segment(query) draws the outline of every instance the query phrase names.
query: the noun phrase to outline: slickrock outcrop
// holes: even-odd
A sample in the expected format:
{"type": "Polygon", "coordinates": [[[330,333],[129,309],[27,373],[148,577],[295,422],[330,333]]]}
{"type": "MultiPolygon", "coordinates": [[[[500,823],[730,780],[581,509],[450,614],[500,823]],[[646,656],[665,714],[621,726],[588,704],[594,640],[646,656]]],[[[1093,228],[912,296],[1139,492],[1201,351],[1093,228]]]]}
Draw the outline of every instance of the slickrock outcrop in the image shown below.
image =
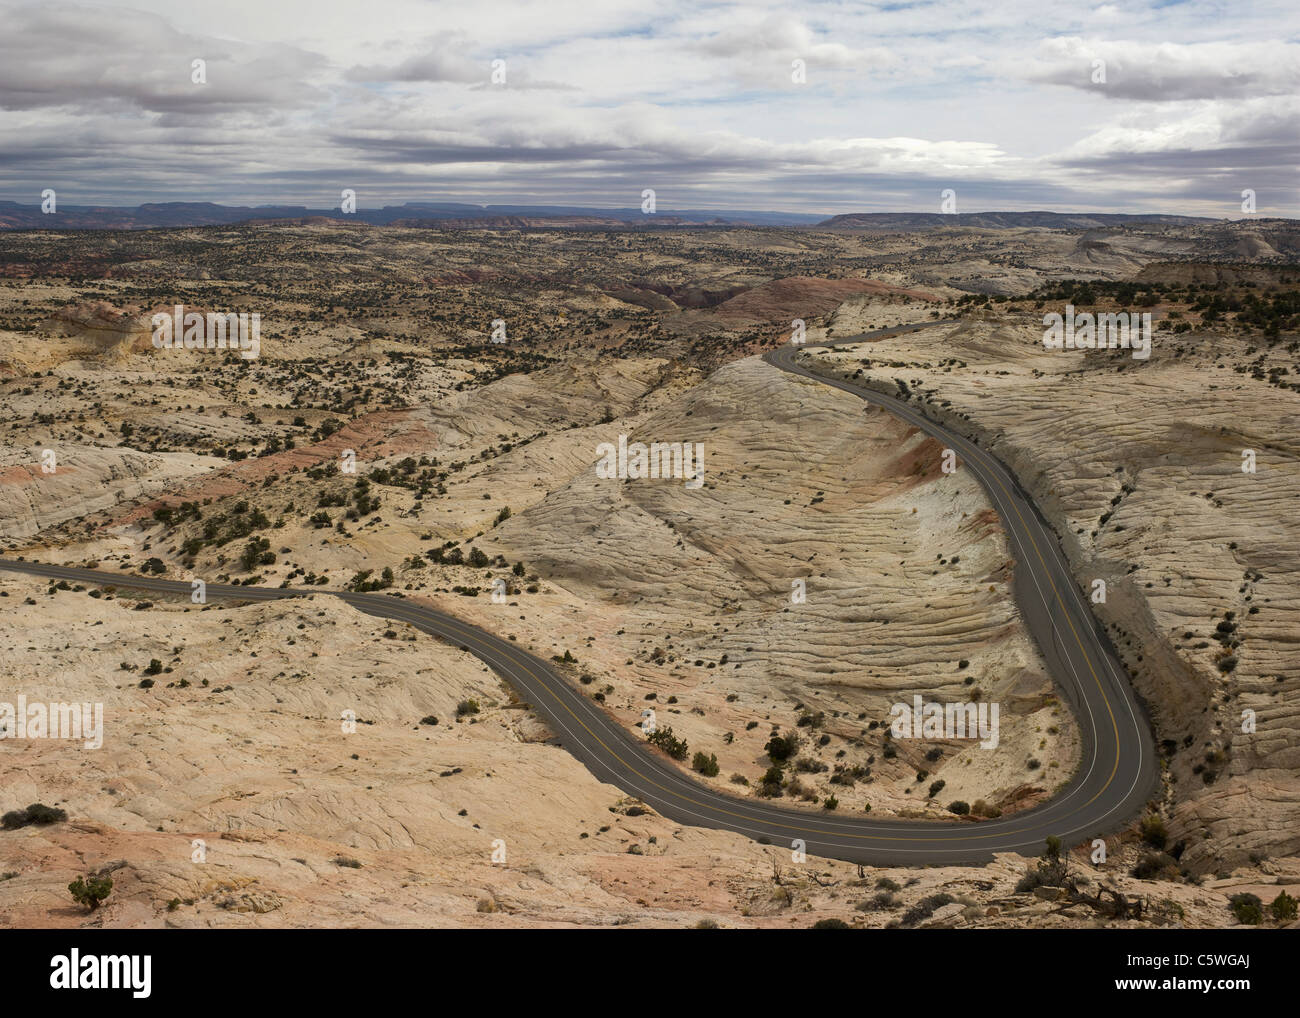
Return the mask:
{"type": "Polygon", "coordinates": [[[1185,864],[1204,866],[1300,850],[1300,655],[1300,444],[1296,438],[1300,409],[1297,394],[1270,382],[1270,367],[1293,363],[1287,350],[1214,334],[1172,335],[1158,324],[1149,361],[1134,361],[1127,351],[1052,351],[1042,348],[1042,325],[1025,315],[1021,324],[979,320],[813,356],[894,393],[901,378],[931,413],[990,439],[988,447],[1013,469],[1048,514],[1089,594],[1092,579],[1106,581],[1107,602],[1096,606],[1152,711],[1169,763],[1167,800],[1185,864]],[[1247,451],[1254,453],[1254,472],[1243,472],[1247,451]]]}

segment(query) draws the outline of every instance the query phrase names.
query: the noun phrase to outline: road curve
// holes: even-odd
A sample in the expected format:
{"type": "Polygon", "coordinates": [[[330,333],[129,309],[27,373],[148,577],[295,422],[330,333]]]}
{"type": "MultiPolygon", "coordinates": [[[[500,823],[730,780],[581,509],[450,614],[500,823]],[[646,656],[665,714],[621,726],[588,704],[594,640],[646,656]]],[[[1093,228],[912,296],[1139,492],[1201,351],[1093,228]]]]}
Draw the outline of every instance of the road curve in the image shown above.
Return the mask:
{"type": "MultiPolygon", "coordinates": [[[[849,392],[896,415],[957,451],[959,468],[971,470],[988,493],[1004,524],[1016,562],[1016,597],[1023,616],[1044,654],[1051,674],[1070,699],[1082,734],[1082,763],[1070,784],[1055,798],[1033,809],[993,820],[939,821],[895,820],[797,808],[770,800],[737,797],[703,784],[647,746],[639,730],[625,728],[544,661],[508,641],[447,614],[395,596],[321,590],[207,584],[206,597],[254,601],[313,595],[336,596],[368,615],[405,622],[469,651],[500,675],[552,727],[562,745],[599,779],[637,797],[661,814],[683,824],[734,831],[763,843],[789,848],[797,841],[812,855],[882,865],[980,863],[1003,851],[1037,854],[1050,834],[1070,845],[1109,833],[1137,814],[1154,789],[1158,772],[1149,727],[1119,664],[1071,580],[1057,542],[1005,467],[972,443],[929,420],[903,401],[804,369],[794,361],[799,348],[783,347],[764,357],[774,366],[849,392]]],[[[192,583],[0,558],[0,569],[46,577],[188,595],[192,583]]],[[[903,326],[836,341],[835,346],[903,330],[903,326]]]]}

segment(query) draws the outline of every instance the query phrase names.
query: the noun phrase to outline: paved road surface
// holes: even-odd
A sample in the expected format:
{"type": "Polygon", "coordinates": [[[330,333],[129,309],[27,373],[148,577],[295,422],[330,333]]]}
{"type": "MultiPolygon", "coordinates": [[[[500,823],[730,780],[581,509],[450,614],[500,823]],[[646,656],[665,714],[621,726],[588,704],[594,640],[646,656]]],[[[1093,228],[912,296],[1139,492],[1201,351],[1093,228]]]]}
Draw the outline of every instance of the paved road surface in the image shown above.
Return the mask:
{"type": "MultiPolygon", "coordinates": [[[[1016,564],[1016,598],[1026,622],[1043,652],[1055,681],[1068,695],[1082,731],[1082,764],[1072,783],[1052,800],[1031,810],[982,822],[897,820],[799,808],[779,800],[743,799],[709,787],[650,749],[638,729],[626,729],[544,661],[508,641],[444,613],[391,595],[207,584],[206,597],[254,601],[305,595],[337,596],[366,614],[404,622],[465,649],[497,672],[552,726],[564,748],[585,764],[595,776],[639,798],[662,814],[684,824],[731,830],[764,843],[788,848],[800,840],[808,854],[883,865],[982,862],[1001,850],[1037,855],[1050,834],[1070,845],[1111,832],[1137,815],[1156,786],[1157,767],[1149,727],[1128,683],[1070,577],[1056,541],[1006,468],[973,444],[924,417],[906,403],[848,383],[815,374],[795,364],[798,348],[784,347],[765,356],[772,365],[847,391],[900,417],[956,451],[960,469],[971,470],[988,493],[1008,533],[1016,564]]],[[[191,583],[0,558],[0,569],[83,582],[190,595],[191,583]]],[[[837,341],[836,345],[899,331],[893,328],[837,341]]]]}

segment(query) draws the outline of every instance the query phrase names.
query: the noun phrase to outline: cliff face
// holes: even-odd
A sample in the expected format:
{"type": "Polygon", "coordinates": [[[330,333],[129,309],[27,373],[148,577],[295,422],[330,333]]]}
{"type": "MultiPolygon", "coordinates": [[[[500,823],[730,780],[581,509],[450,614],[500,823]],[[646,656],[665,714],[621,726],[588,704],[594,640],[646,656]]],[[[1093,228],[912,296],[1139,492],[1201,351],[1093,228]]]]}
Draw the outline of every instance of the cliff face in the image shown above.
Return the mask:
{"type": "Polygon", "coordinates": [[[111,353],[145,349],[150,343],[150,312],[146,313],[134,308],[119,308],[106,302],[92,302],[66,305],[52,313],[46,325],[52,334],[85,346],[88,353],[111,353]]]}

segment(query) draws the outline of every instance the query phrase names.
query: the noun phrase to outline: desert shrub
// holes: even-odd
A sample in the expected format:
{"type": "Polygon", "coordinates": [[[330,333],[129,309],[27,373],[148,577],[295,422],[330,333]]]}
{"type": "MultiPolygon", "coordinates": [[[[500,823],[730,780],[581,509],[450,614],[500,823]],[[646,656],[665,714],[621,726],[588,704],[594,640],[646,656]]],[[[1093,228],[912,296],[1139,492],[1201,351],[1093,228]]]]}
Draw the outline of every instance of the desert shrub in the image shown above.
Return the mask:
{"type": "Polygon", "coordinates": [[[29,823],[41,825],[45,825],[66,820],[67,816],[65,811],[56,807],[51,807],[36,803],[28,806],[26,812],[29,823]]]}
{"type": "Polygon", "coordinates": [[[676,738],[671,727],[666,726],[662,728],[657,728],[655,732],[648,736],[647,741],[659,748],[675,760],[685,760],[688,750],[688,742],[676,738]]]}
{"type": "Polygon", "coordinates": [[[75,901],[85,906],[88,910],[93,912],[108,897],[112,890],[113,882],[109,876],[89,876],[79,877],[68,885],[68,889],[75,901]]]}
{"type": "Polygon", "coordinates": [[[65,811],[56,807],[51,807],[38,803],[29,805],[26,809],[6,812],[0,819],[0,827],[6,830],[14,830],[30,825],[47,825],[67,820],[67,815],[65,811]]]}
{"type": "Polygon", "coordinates": [[[275,554],[269,550],[270,544],[268,538],[254,538],[249,540],[240,556],[240,564],[245,571],[250,570],[259,564],[272,564],[275,560],[275,554]]]}
{"type": "Polygon", "coordinates": [[[1249,893],[1240,893],[1232,896],[1229,900],[1229,909],[1237,920],[1244,925],[1257,925],[1263,920],[1263,911],[1261,899],[1256,895],[1249,893]]]}
{"type": "Polygon", "coordinates": [[[859,902],[855,907],[858,911],[867,912],[895,908],[898,903],[897,897],[891,891],[877,891],[870,899],[859,902]]]}
{"type": "Polygon", "coordinates": [[[771,760],[778,763],[788,760],[798,751],[798,740],[796,734],[792,733],[786,736],[773,735],[765,746],[765,751],[771,760]]]}
{"type": "Polygon", "coordinates": [[[707,755],[701,751],[697,751],[694,755],[692,763],[692,769],[708,777],[714,777],[718,775],[719,771],[719,766],[715,755],[711,754],[707,755]]]}
{"type": "Polygon", "coordinates": [[[1061,853],[1062,844],[1059,838],[1050,835],[1045,841],[1045,849],[1036,866],[1028,870],[1014,888],[1017,893],[1028,892],[1039,886],[1061,886],[1066,879],[1067,871],[1067,860],[1061,853]]]}
{"type": "Polygon", "coordinates": [[[849,924],[842,920],[833,918],[819,920],[813,924],[812,929],[849,929],[853,928],[849,924]]]}
{"type": "Polygon", "coordinates": [[[905,913],[902,918],[901,925],[905,927],[911,926],[931,916],[939,908],[952,903],[955,899],[949,893],[941,892],[924,898],[905,913]]]}
{"type": "Polygon", "coordinates": [[[1296,899],[1283,890],[1268,906],[1270,912],[1275,920],[1282,922],[1296,920],[1298,908],[1296,899]]]}
{"type": "Polygon", "coordinates": [[[779,766],[775,764],[768,768],[760,780],[757,791],[760,796],[768,798],[776,798],[782,795],[783,772],[779,766]]]}
{"type": "Polygon", "coordinates": [[[1152,847],[1158,850],[1163,850],[1167,844],[1167,831],[1162,817],[1158,814],[1152,813],[1144,817],[1141,823],[1141,834],[1144,841],[1152,847]]]}
{"type": "Polygon", "coordinates": [[[950,812],[956,815],[966,815],[970,813],[970,805],[964,801],[957,800],[949,804],[948,808],[950,812]]]}
{"type": "Polygon", "coordinates": [[[1163,852],[1150,852],[1144,854],[1131,872],[1133,876],[1142,879],[1175,879],[1179,874],[1177,862],[1170,856],[1163,852]]]}
{"type": "Polygon", "coordinates": [[[477,700],[471,699],[467,699],[459,702],[456,709],[457,717],[461,717],[476,714],[480,712],[480,706],[477,700]]]}

